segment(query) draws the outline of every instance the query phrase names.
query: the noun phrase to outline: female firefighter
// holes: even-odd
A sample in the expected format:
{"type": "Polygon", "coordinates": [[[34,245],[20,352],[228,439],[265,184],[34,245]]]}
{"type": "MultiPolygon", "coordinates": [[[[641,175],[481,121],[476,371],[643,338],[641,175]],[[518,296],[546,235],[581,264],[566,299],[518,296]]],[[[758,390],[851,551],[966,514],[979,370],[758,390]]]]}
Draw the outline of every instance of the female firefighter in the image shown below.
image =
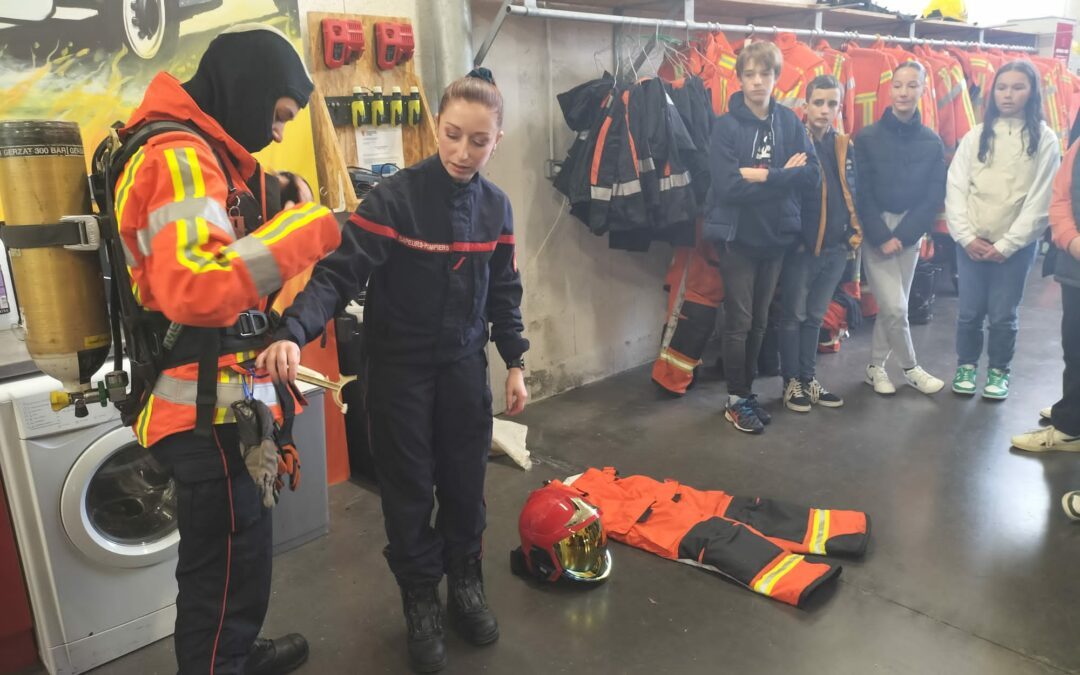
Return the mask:
{"type": "Polygon", "coordinates": [[[485,517],[483,482],[493,432],[485,347],[491,322],[491,337],[507,366],[507,414],[516,415],[527,400],[522,356],[528,348],[519,307],[522,289],[515,259],[511,206],[505,194],[479,174],[502,137],[503,99],[489,71],[482,69],[452,83],[441,96],[438,119],[438,153],[380,182],[349,219],[340,248],[317,265],[308,284],[284,314],[274,342],[258,361],[275,378],[293,380],[302,345],[318,336],[326,325],[369,281],[365,311],[365,338],[370,357],[367,378],[371,434],[388,540],[386,556],[402,592],[410,663],[421,672],[437,671],[446,664],[438,585],[445,571],[448,576],[448,618],[471,644],[489,644],[498,638],[498,625],[484,598],[480,563],[485,517]],[[430,526],[435,492],[439,500],[435,527],[430,526]]]}

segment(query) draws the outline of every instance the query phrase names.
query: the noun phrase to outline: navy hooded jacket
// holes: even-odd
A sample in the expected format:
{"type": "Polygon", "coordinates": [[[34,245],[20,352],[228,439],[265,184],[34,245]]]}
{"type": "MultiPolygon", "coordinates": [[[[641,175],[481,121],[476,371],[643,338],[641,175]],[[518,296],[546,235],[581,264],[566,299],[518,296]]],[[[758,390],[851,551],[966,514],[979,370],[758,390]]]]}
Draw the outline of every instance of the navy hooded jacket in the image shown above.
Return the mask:
{"type": "Polygon", "coordinates": [[[742,92],[737,92],[730,97],[729,113],[720,117],[713,126],[710,145],[711,188],[707,201],[704,223],[705,236],[715,242],[736,242],[746,247],[779,252],[797,243],[801,232],[800,202],[803,191],[820,187],[819,165],[811,139],[794,112],[772,100],[766,120],[759,119],[746,105],[742,92]],[[772,131],[773,143],[768,179],[762,183],[747,182],[741,175],[740,169],[755,167],[754,148],[760,135],[772,131]],[[782,168],[797,153],[807,153],[806,166],[794,168],[782,168]]]}

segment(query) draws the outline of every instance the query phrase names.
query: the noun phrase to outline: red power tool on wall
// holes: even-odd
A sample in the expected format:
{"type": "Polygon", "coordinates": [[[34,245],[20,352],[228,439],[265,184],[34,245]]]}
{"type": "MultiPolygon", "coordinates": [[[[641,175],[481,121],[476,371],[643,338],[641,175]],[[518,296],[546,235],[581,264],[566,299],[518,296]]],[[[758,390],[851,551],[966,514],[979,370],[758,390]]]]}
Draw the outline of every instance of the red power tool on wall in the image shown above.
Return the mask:
{"type": "Polygon", "coordinates": [[[412,58],[415,46],[412,24],[402,23],[380,22],[375,24],[376,61],[379,69],[388,70],[407,61],[412,58]]]}
{"type": "Polygon", "coordinates": [[[355,62],[363,53],[365,45],[363,26],[360,21],[339,19],[323,19],[321,23],[323,35],[324,61],[327,67],[332,69],[355,62]]]}

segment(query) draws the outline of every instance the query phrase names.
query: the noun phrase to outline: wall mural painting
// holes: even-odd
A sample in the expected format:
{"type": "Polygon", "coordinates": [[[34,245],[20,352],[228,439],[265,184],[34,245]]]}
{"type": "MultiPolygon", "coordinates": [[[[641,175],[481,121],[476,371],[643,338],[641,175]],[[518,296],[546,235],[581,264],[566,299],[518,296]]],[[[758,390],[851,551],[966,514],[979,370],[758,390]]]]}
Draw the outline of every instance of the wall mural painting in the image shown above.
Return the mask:
{"type": "MultiPolygon", "coordinates": [[[[301,48],[297,0],[66,0],[0,0],[0,120],[38,119],[73,121],[79,123],[88,159],[113,122],[126,120],[138,103],[151,79],[163,69],[183,81],[193,75],[207,44],[225,28],[240,23],[258,22],[272,25],[291,37],[302,55],[307,51],[301,48]]],[[[306,111],[286,128],[285,143],[274,145],[257,156],[267,167],[294,170],[314,182],[315,174],[310,119],[306,111]]]]}

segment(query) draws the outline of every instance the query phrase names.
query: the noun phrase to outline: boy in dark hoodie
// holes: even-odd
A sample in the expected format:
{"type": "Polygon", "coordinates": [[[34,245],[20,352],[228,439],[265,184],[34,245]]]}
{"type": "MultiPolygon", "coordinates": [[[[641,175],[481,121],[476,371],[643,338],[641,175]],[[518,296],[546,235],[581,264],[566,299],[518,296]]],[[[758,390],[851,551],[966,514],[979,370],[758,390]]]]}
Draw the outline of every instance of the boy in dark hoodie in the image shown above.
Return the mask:
{"type": "Polygon", "coordinates": [[[752,393],[752,384],[768,317],[769,305],[775,293],[785,254],[798,244],[801,231],[800,194],[819,185],[818,163],[812,143],[803,125],[791,110],[777,104],[771,93],[782,66],[782,54],[771,42],[756,42],[742,49],[735,67],[743,90],[731,95],[729,113],[719,118],[712,131],[710,163],[712,183],[706,209],[705,234],[717,248],[725,290],[724,309],[723,357],[729,397],[724,416],[740,431],[760,434],[771,418],[752,393]]]}

